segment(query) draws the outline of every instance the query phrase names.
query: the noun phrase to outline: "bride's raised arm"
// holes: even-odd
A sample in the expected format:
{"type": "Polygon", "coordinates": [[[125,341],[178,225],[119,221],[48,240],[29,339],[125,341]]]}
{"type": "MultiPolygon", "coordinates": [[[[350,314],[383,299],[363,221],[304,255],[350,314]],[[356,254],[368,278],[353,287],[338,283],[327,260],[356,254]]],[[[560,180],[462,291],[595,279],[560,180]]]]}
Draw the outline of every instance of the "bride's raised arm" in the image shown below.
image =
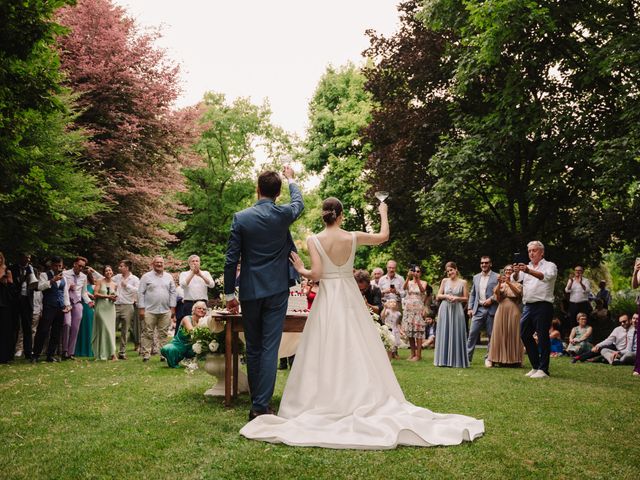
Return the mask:
{"type": "Polygon", "coordinates": [[[304,264],[299,256],[296,252],[291,252],[290,260],[298,273],[303,276],[314,281],[319,281],[322,274],[322,264],[320,256],[316,246],[311,237],[307,238],[307,245],[311,260],[311,270],[305,268],[304,264]]]}
{"type": "Polygon", "coordinates": [[[386,242],[389,238],[388,208],[386,203],[382,202],[379,206],[379,211],[381,219],[381,223],[380,232],[378,233],[356,232],[357,244],[360,245],[378,245],[386,242]]]}

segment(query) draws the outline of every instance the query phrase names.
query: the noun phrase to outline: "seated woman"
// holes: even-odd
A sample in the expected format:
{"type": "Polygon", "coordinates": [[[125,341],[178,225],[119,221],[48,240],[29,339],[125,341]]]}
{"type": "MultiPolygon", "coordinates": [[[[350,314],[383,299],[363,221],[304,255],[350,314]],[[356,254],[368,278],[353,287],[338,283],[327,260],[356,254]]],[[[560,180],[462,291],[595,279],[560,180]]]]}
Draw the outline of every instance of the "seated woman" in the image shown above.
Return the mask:
{"type": "Polygon", "coordinates": [[[551,344],[551,357],[556,357],[560,356],[564,354],[564,346],[562,341],[561,328],[561,322],[557,317],[552,320],[551,326],[549,331],[549,335],[551,344]]]}
{"type": "Polygon", "coordinates": [[[567,352],[572,356],[579,355],[591,351],[593,346],[589,341],[592,335],[592,327],[587,325],[587,315],[584,313],[578,313],[577,318],[578,325],[571,330],[569,341],[569,345],[567,348],[567,352]]]}
{"type": "Polygon", "coordinates": [[[161,354],[167,361],[168,366],[172,368],[179,368],[179,362],[185,358],[193,358],[195,354],[192,349],[192,343],[190,334],[194,327],[198,325],[201,319],[205,317],[207,313],[207,304],[203,301],[197,301],[192,308],[192,315],[183,317],[181,321],[180,328],[174,336],[172,341],[161,348],[161,354]]]}

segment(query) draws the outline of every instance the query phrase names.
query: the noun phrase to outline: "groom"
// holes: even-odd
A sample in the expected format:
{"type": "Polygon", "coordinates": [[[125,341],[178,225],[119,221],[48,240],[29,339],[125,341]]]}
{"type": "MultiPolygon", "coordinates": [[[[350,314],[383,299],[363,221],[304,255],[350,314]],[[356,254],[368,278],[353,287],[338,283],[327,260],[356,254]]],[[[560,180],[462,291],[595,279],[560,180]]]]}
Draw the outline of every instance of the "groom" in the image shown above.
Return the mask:
{"type": "Polygon", "coordinates": [[[249,421],[260,415],[274,413],[269,406],[276,380],[278,352],[289,296],[290,279],[296,278],[290,272],[296,273],[290,267],[289,256],[294,246],[288,227],[302,214],[304,206],[301,192],[294,182],[294,171],[287,165],[282,173],[288,179],[291,204],[277,206],[275,202],[281,191],[281,178],[275,171],[266,171],[259,175],[257,188],[258,200],[253,206],[234,215],[226,255],[224,274],[224,284],[227,310],[237,314],[239,305],[234,292],[237,263],[241,262],[239,285],[239,299],[242,304],[242,318],[246,341],[247,366],[252,405],[249,415],[249,421]]]}

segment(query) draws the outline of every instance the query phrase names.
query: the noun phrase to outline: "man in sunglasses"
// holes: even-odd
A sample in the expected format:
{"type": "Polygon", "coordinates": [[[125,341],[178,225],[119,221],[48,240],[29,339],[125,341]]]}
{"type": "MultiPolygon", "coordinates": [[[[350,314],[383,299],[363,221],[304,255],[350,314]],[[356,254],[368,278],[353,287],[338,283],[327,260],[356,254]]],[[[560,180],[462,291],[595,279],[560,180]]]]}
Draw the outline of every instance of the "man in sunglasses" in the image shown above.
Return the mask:
{"type": "MultiPolygon", "coordinates": [[[[490,257],[486,256],[481,256],[480,263],[481,272],[474,276],[472,288],[470,293],[467,313],[471,320],[467,345],[467,351],[469,359],[469,363],[471,363],[476,346],[480,338],[481,331],[484,327],[490,342],[495,313],[497,309],[497,302],[493,292],[498,282],[498,273],[491,271],[492,263],[490,257]]],[[[485,367],[492,367],[491,363],[485,354],[485,367]]]]}

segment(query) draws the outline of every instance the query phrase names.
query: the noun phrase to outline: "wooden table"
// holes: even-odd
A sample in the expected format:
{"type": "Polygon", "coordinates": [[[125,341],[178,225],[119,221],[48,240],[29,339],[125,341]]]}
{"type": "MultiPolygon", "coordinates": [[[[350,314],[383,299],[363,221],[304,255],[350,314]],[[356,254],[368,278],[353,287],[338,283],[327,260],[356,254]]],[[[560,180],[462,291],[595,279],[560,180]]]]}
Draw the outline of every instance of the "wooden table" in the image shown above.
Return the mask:
{"type": "MultiPolygon", "coordinates": [[[[231,406],[233,400],[237,399],[238,391],[239,348],[239,333],[244,332],[241,314],[227,314],[219,312],[213,312],[213,316],[216,320],[225,322],[225,406],[231,406]]],[[[305,313],[287,315],[284,322],[283,332],[290,332],[299,333],[303,331],[308,315],[305,313]]]]}

